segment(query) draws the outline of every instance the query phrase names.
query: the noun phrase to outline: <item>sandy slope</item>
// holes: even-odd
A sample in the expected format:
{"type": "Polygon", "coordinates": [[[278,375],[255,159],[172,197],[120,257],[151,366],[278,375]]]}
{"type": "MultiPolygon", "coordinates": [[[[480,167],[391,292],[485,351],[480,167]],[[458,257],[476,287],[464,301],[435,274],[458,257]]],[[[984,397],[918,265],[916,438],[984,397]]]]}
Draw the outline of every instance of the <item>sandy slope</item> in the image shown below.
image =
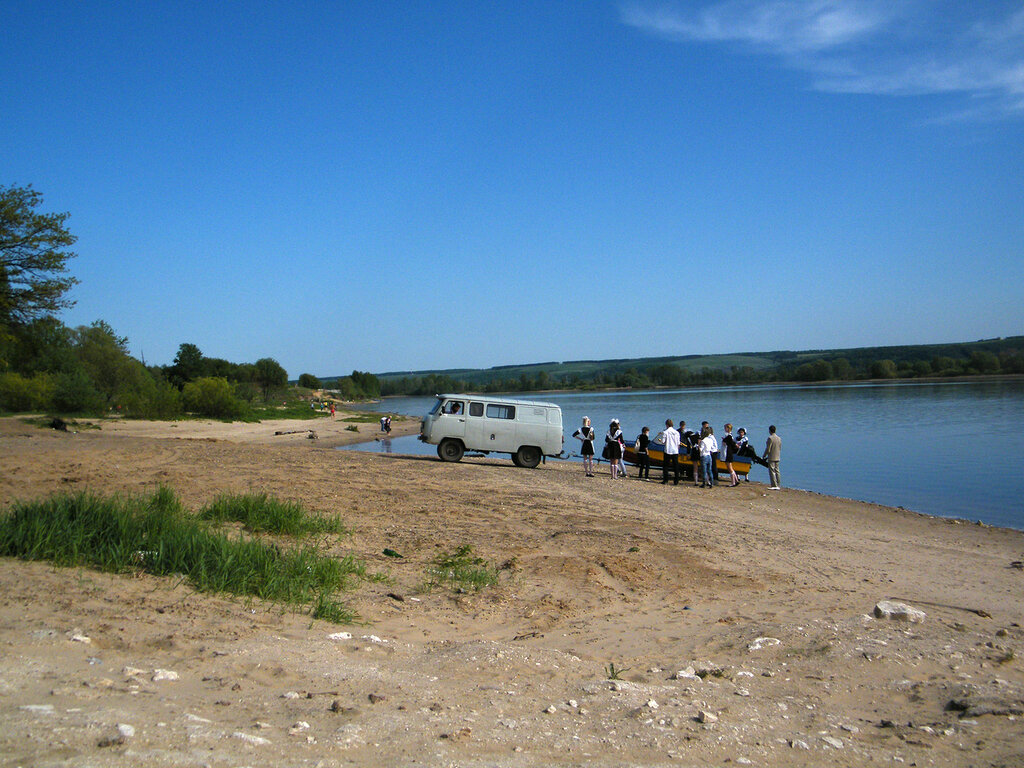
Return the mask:
{"type": "Polygon", "coordinates": [[[167,483],[193,508],[224,491],[264,490],[345,520],[353,535],[327,542],[337,556],[354,553],[388,581],[362,583],[349,598],[367,624],[340,628],[268,606],[197,594],[170,580],[55,569],[45,564],[0,560],[0,764],[25,766],[140,765],[510,765],[859,765],[887,763],[958,766],[1024,764],[1024,573],[1010,564],[1024,559],[1024,534],[790,490],[768,494],[759,482],[712,490],[586,477],[574,466],[550,464],[526,471],[500,459],[472,459],[453,465],[426,458],[332,451],[328,446],[353,434],[315,421],[320,439],[274,434],[279,425],[151,425],[118,421],[77,435],[51,432],[0,419],[0,499],[33,498],[56,490],[145,491],[167,483]],[[476,594],[418,593],[428,562],[465,542],[502,569],[500,587],[476,594]],[[926,612],[923,624],[870,618],[875,603],[893,597],[926,612]],[[627,670],[620,681],[607,680],[608,664],[627,670]],[[153,681],[157,669],[174,671],[179,679],[153,681]],[[118,723],[135,729],[118,744],[118,723]],[[675,676],[689,666],[702,677],[675,676]]]}

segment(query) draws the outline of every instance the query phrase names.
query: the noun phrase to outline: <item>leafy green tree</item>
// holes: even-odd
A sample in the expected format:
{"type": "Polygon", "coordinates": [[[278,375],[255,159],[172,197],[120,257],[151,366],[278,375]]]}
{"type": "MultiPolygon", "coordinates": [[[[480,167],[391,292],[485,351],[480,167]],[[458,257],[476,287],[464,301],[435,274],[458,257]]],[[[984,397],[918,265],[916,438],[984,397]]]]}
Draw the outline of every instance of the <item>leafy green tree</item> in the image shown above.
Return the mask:
{"type": "Polygon", "coordinates": [[[234,387],[225,379],[217,377],[203,377],[185,385],[182,395],[184,405],[187,410],[197,415],[220,419],[235,419],[244,416],[247,409],[244,403],[235,396],[234,387]]]}
{"type": "Polygon", "coordinates": [[[994,374],[1000,372],[1000,362],[998,356],[991,352],[984,350],[976,350],[971,353],[969,365],[975,371],[982,374],[994,374]]]}
{"type": "Polygon", "coordinates": [[[851,364],[848,359],[844,357],[840,357],[831,362],[834,377],[839,380],[844,380],[852,378],[853,374],[853,369],[851,364]]]}
{"type": "Polygon", "coordinates": [[[897,367],[894,361],[886,359],[875,361],[871,366],[871,376],[874,378],[895,378],[897,375],[897,367]]]}
{"type": "Polygon", "coordinates": [[[141,363],[133,360],[128,353],[128,338],[117,336],[109,324],[101,320],[90,325],[77,328],[72,333],[76,356],[97,391],[102,394],[108,406],[113,405],[117,394],[128,374],[128,369],[133,362],[141,367],[141,363]]]}
{"type": "Polygon", "coordinates": [[[321,389],[322,385],[319,379],[312,374],[304,373],[299,376],[298,382],[298,386],[309,389],[321,389]]]}
{"type": "Polygon", "coordinates": [[[61,413],[84,413],[99,414],[105,411],[105,398],[97,389],[83,368],[79,367],[71,371],[56,375],[55,389],[52,400],[54,408],[61,413]]]}
{"type": "Polygon", "coordinates": [[[180,389],[187,383],[196,379],[204,374],[204,359],[202,353],[196,344],[182,343],[179,347],[178,351],[171,366],[166,369],[167,378],[180,389]]]}
{"type": "Polygon", "coordinates": [[[273,389],[283,387],[287,384],[287,372],[274,358],[262,358],[255,363],[254,381],[258,384],[262,391],[264,401],[269,400],[270,393],[273,389]]]}
{"type": "Polygon", "coordinates": [[[24,325],[38,318],[51,315],[74,304],[65,294],[79,281],[67,274],[67,261],[76,255],[68,249],[77,239],[64,227],[69,213],[44,214],[36,211],[43,201],[42,195],[31,188],[12,186],[0,189],[0,328],[24,325]]]}
{"type": "Polygon", "coordinates": [[[0,411],[19,412],[50,409],[55,386],[52,377],[45,373],[40,373],[27,377],[15,372],[0,373],[0,411]]]}

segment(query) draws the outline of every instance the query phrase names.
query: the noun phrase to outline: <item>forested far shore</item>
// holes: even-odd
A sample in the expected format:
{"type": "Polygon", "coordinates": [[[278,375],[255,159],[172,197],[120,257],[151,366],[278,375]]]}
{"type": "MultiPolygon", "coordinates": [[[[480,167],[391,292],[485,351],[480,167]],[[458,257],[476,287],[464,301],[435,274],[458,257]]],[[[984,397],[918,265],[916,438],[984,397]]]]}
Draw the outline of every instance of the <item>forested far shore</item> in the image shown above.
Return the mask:
{"type": "Polygon", "coordinates": [[[424,395],[456,391],[519,392],[554,390],[590,390],[614,388],[648,388],[743,385],[773,383],[810,383],[921,379],[957,379],[965,377],[1024,374],[1024,335],[962,343],[862,348],[838,350],[786,351],[716,355],[537,363],[477,369],[378,373],[381,396],[424,395]]]}

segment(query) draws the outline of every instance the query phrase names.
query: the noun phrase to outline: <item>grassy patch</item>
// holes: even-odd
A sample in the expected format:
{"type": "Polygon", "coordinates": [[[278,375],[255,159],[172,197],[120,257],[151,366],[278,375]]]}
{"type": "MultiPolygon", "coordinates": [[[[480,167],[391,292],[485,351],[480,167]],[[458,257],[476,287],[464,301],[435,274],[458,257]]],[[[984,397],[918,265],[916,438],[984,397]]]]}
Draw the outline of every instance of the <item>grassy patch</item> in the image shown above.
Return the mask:
{"type": "Polygon", "coordinates": [[[477,591],[497,583],[498,579],[497,571],[482,558],[473,555],[471,546],[463,545],[450,554],[440,556],[434,560],[427,572],[427,579],[424,586],[427,591],[433,588],[442,586],[455,590],[470,590],[477,591]]]}
{"type": "Polygon", "coordinates": [[[345,422],[360,423],[372,423],[379,422],[383,414],[377,413],[367,413],[363,414],[351,414],[346,416],[341,420],[345,422]]]}
{"type": "Polygon", "coordinates": [[[309,400],[289,399],[285,401],[266,403],[253,403],[252,412],[260,419],[312,419],[329,417],[329,410],[321,411],[310,407],[309,400]]]}
{"type": "Polygon", "coordinates": [[[89,566],[118,573],[143,571],[158,576],[183,575],[198,591],[227,593],[305,608],[316,617],[332,621],[352,621],[357,617],[334,599],[337,592],[349,586],[350,580],[364,576],[364,566],[350,556],[341,560],[325,557],[311,547],[283,549],[273,544],[239,538],[234,540],[212,531],[203,522],[186,513],[177,497],[168,488],[160,488],[150,497],[101,497],[85,492],[52,496],[45,501],[16,503],[0,519],[0,555],[50,561],[61,566],[89,566]]]}
{"type": "Polygon", "coordinates": [[[310,515],[301,504],[271,498],[265,493],[239,495],[222,494],[200,511],[200,518],[219,522],[234,521],[242,523],[248,531],[263,532],[296,536],[313,533],[345,533],[344,527],[337,517],[327,518],[310,515]]]}

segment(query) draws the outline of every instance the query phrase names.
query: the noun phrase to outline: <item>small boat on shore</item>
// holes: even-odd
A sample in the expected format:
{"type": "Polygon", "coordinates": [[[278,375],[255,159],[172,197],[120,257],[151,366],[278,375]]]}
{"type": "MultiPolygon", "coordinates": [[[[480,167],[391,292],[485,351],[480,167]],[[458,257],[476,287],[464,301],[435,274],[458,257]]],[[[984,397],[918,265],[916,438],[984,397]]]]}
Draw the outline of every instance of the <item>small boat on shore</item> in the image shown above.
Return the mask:
{"type": "MultiPolygon", "coordinates": [[[[687,454],[681,454],[679,460],[679,466],[681,477],[693,481],[695,469],[700,463],[695,461],[687,454]]],[[[733,468],[737,475],[745,477],[749,474],[754,460],[750,457],[737,455],[733,459],[733,468]]],[[[653,442],[648,445],[648,455],[651,468],[662,468],[664,452],[653,442]]],[[[624,461],[637,466],[638,460],[637,452],[633,445],[627,444],[624,449],[624,461]]],[[[716,471],[718,475],[724,474],[728,478],[728,464],[723,460],[716,458],[716,471]]]]}

